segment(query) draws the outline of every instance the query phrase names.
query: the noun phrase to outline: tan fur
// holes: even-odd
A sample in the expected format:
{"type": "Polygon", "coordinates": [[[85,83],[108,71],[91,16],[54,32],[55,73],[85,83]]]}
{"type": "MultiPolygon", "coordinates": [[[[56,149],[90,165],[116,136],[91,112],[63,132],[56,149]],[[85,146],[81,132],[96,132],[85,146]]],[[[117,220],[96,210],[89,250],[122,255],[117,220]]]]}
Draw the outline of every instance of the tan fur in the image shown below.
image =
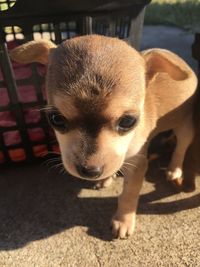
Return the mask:
{"type": "Polygon", "coordinates": [[[55,95],[54,98],[54,103],[55,107],[59,107],[60,112],[67,118],[69,119],[73,119],[77,117],[79,115],[79,111],[78,110],[73,104],[71,98],[63,97],[59,95],[55,95]]]}
{"type": "Polygon", "coordinates": [[[83,164],[87,166],[103,166],[103,172],[97,180],[111,176],[121,168],[125,175],[123,192],[119,198],[118,209],[112,221],[114,235],[123,238],[133,233],[135,224],[135,217],[139,193],[147,167],[147,151],[149,143],[153,137],[164,130],[173,129],[177,138],[177,145],[168,170],[168,179],[181,182],[182,176],[182,169],[185,153],[193,138],[193,123],[192,118],[197,80],[195,75],[188,65],[180,58],[167,50],[159,49],[152,49],[139,53],[124,42],[117,39],[94,35],[80,37],[64,42],[56,48],[48,42],[30,43],[14,50],[11,55],[15,60],[25,62],[39,61],[48,64],[47,85],[49,104],[55,106],[64,117],[75,127],[64,134],[56,130],[56,134],[60,147],[64,166],[73,175],[82,178],[76,168],[76,164],[83,164]],[[125,134],[119,134],[116,130],[116,122],[125,114],[131,114],[138,118],[138,122],[134,128],[125,134]],[[91,140],[94,150],[90,148],[87,140],[91,140]],[[43,50],[47,51],[42,55],[40,54],[43,50]],[[29,54],[29,50],[34,51],[29,54]],[[48,48],[51,53],[47,52],[48,48]]]}
{"type": "Polygon", "coordinates": [[[42,64],[47,64],[48,62],[48,57],[51,50],[52,49],[56,47],[57,46],[53,43],[47,40],[41,40],[37,41],[32,41],[28,43],[18,47],[10,52],[10,57],[14,60],[24,64],[32,62],[38,62],[42,64]]]}

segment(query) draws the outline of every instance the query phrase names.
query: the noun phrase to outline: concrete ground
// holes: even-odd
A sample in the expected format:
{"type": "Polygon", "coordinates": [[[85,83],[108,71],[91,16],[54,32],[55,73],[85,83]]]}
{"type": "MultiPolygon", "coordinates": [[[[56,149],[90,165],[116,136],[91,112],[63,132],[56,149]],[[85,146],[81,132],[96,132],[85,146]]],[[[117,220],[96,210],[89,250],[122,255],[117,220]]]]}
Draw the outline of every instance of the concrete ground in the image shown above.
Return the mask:
{"type": "MultiPolygon", "coordinates": [[[[51,164],[35,164],[22,167],[1,170],[0,175],[0,267],[73,267],[96,267],[100,266],[111,267],[167,267],[200,266],[200,179],[197,179],[197,188],[195,192],[189,193],[178,193],[165,181],[162,161],[152,163],[141,193],[136,229],[133,237],[127,240],[112,240],[109,227],[111,218],[117,206],[117,196],[121,190],[122,181],[119,177],[110,188],[98,191],[91,189],[91,184],[60,174],[58,169],[50,168],[51,164]]],[[[153,47],[160,47],[169,48],[184,57],[194,67],[194,63],[189,56],[193,36],[178,29],[158,26],[153,27],[149,26],[144,28],[143,48],[153,47]]]]}

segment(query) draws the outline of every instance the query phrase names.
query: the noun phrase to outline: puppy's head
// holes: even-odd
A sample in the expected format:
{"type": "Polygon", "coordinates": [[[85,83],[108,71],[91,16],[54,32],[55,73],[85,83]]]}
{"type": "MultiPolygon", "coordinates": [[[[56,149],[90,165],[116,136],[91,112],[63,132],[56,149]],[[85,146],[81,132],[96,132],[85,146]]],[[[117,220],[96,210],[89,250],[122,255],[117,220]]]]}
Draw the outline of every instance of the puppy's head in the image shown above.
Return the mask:
{"type": "Polygon", "coordinates": [[[49,107],[47,113],[49,120],[55,131],[60,147],[63,163],[67,171],[73,175],[81,178],[90,179],[102,179],[110,176],[120,169],[123,163],[129,147],[130,143],[134,137],[137,126],[142,121],[145,92],[145,64],[143,59],[140,54],[124,42],[117,39],[95,35],[79,37],[64,42],[57,47],[48,41],[32,42],[16,49],[11,52],[11,57],[16,60],[27,63],[35,61],[49,65],[46,80],[49,107]]]}

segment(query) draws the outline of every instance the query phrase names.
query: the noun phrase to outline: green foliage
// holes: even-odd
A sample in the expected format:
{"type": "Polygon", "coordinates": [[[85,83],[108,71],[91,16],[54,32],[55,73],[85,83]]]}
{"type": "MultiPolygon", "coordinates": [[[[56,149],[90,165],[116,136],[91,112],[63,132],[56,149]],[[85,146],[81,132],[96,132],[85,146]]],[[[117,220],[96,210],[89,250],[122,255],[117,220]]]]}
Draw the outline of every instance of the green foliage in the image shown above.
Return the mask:
{"type": "Polygon", "coordinates": [[[193,32],[200,32],[200,0],[153,0],[150,5],[146,8],[145,20],[145,24],[149,24],[154,25],[158,24],[167,25],[172,25],[184,28],[184,29],[189,30],[193,32]]]}

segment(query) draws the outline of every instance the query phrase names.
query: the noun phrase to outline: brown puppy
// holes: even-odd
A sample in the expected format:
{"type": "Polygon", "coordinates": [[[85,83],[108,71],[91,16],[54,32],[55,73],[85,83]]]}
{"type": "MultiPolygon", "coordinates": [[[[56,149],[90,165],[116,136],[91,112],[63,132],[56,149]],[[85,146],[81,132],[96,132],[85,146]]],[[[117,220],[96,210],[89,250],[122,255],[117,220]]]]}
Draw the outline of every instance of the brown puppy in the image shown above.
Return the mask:
{"type": "Polygon", "coordinates": [[[123,172],[125,176],[123,191],[119,198],[118,209],[112,221],[113,233],[121,239],[133,233],[135,225],[135,217],[139,193],[147,167],[147,150],[150,140],[158,133],[173,128],[177,138],[177,145],[168,170],[168,179],[180,182],[182,177],[182,166],[186,150],[192,141],[193,135],[193,125],[192,121],[193,105],[197,83],[195,75],[188,65],[180,58],[167,50],[153,49],[139,53],[123,41],[117,39],[95,35],[90,35],[67,40],[57,47],[51,42],[43,40],[30,42],[17,48],[11,52],[11,57],[15,60],[23,63],[38,62],[49,65],[46,80],[49,108],[48,112],[49,120],[54,128],[60,146],[63,163],[67,171],[73,175],[81,178],[93,180],[101,180],[111,176],[124,166],[123,172]]]}

